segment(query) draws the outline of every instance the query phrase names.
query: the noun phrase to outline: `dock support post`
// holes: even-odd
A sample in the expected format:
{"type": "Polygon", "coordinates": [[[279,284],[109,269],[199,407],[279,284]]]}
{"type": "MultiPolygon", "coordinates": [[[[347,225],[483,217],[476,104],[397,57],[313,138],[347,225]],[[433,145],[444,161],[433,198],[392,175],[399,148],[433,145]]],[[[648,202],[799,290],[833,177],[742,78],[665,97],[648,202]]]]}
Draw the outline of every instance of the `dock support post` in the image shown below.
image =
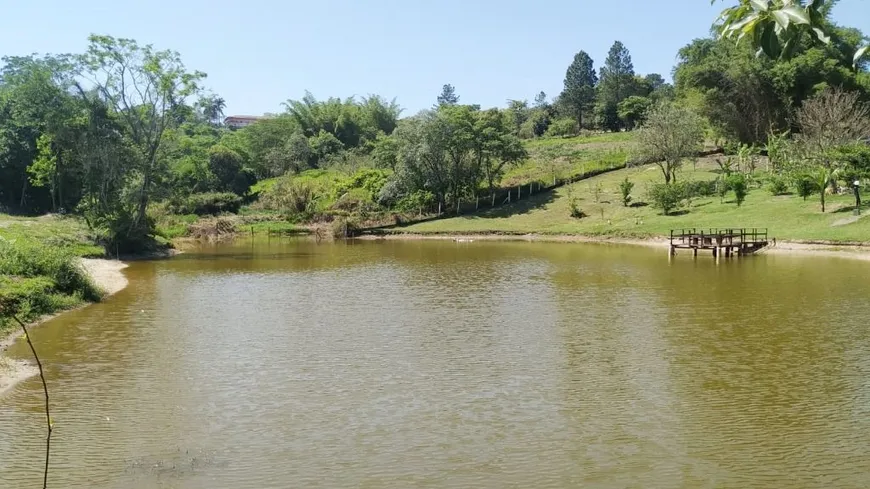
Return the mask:
{"type": "Polygon", "coordinates": [[[696,257],[697,257],[698,253],[698,248],[696,247],[694,248],[693,249],[693,256],[696,257]]]}

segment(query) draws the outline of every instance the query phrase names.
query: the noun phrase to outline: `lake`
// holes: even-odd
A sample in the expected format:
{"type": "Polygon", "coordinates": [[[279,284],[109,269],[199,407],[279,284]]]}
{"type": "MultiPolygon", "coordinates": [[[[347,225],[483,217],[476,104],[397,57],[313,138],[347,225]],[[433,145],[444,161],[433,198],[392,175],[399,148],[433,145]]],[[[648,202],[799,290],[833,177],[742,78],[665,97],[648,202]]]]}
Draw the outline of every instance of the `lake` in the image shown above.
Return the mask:
{"type": "MultiPolygon", "coordinates": [[[[31,332],[48,371],[55,428],[49,487],[112,489],[406,488],[411,487],[484,488],[748,488],[864,488],[870,474],[870,263],[827,257],[764,255],[716,262],[709,256],[680,255],[670,261],[665,249],[564,243],[409,241],[326,243],[289,239],[206,246],[169,260],[133,263],[127,270],[130,287],[102,303],[63,315],[31,332]]],[[[0,488],[41,487],[44,427],[41,383],[31,378],[0,399],[0,488]]],[[[22,344],[12,347],[13,356],[27,357],[22,344]]]]}

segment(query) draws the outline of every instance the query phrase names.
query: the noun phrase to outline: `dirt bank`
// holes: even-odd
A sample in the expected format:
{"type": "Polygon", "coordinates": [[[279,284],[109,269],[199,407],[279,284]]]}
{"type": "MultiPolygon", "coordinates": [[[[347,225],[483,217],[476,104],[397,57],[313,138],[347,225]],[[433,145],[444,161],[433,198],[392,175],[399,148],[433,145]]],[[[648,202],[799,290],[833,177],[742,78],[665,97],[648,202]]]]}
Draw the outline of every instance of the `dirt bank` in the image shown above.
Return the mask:
{"type": "MultiPolygon", "coordinates": [[[[109,296],[121,291],[127,286],[128,282],[122,271],[127,266],[124,262],[102,259],[81,259],[81,265],[97,286],[109,296]]],[[[0,396],[19,382],[39,373],[36,366],[26,361],[8,358],[3,354],[9,346],[22,336],[21,331],[17,329],[5,338],[0,338],[0,396]]],[[[34,327],[57,316],[61,313],[45,317],[29,325],[34,327]]]]}
{"type": "MultiPolygon", "coordinates": [[[[582,243],[593,243],[627,245],[643,246],[667,249],[669,245],[668,239],[662,237],[640,238],[627,238],[596,236],[567,235],[525,234],[380,234],[378,235],[365,235],[358,238],[364,240],[450,240],[465,243],[477,241],[516,241],[582,243]]],[[[835,257],[870,261],[870,244],[845,244],[833,242],[827,243],[814,243],[779,241],[775,245],[765,249],[760,253],[775,255],[798,255],[835,257]]]]}

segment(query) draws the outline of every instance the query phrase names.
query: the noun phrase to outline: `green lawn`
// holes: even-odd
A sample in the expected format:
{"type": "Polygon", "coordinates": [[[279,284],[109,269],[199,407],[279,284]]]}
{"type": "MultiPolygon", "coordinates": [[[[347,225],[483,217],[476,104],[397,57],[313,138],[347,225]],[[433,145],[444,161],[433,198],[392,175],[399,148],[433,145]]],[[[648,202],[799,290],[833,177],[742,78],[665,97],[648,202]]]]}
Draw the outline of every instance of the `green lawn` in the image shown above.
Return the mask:
{"type": "MultiPolygon", "coordinates": [[[[641,167],[619,170],[595,177],[513,204],[477,214],[432,221],[403,227],[396,231],[412,233],[524,233],[637,237],[665,236],[675,228],[746,227],[768,228],[771,235],[779,239],[796,240],[826,240],[842,242],[870,242],[870,216],[856,220],[851,211],[855,201],[851,195],[827,196],[827,213],[821,213],[817,195],[805,201],[794,195],[774,196],[765,188],[753,188],[741,207],[732,202],[733,195],[729,194],[723,204],[718,197],[696,199],[675,215],[666,216],[651,206],[623,207],[618,184],[627,177],[636,184],[632,194],[635,205],[646,200],[646,189],[649,184],[663,181],[656,165],[646,165],[641,167]],[[568,193],[573,193],[586,217],[579,219],[570,217],[568,193]],[[599,184],[601,191],[597,202],[593,191],[599,184]]],[[[695,171],[689,165],[678,177],[683,180],[711,180],[717,177],[712,159],[702,159],[695,171]]],[[[863,212],[870,215],[870,206],[863,212]]]]}
{"type": "Polygon", "coordinates": [[[76,256],[89,257],[99,257],[104,256],[104,248],[95,244],[94,237],[87,227],[84,221],[76,217],[63,217],[55,215],[49,215],[38,217],[19,217],[0,214],[0,239],[10,242],[22,242],[45,245],[67,251],[76,256]]]}

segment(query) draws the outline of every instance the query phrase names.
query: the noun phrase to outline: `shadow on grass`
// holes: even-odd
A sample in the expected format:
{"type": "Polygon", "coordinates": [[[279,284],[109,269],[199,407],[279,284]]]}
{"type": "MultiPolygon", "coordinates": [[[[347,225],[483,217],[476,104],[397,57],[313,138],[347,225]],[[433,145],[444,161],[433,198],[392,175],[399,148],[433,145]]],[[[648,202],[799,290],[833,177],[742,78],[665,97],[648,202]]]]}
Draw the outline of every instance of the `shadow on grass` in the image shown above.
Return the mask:
{"type": "MultiPolygon", "coordinates": [[[[856,210],[856,206],[852,205],[851,206],[847,206],[839,208],[835,210],[831,211],[831,213],[851,213],[856,210]]],[[[870,210],[870,204],[862,202],[860,209],[862,212],[870,210]]]]}
{"type": "Polygon", "coordinates": [[[489,209],[484,209],[477,212],[468,214],[468,215],[483,218],[504,218],[528,213],[538,209],[544,208],[549,204],[556,200],[556,192],[550,191],[540,193],[519,201],[489,209]]]}
{"type": "Polygon", "coordinates": [[[665,215],[668,217],[674,217],[686,215],[690,213],[690,210],[684,209],[680,210],[679,210],[671,212],[665,215]]]}
{"type": "Polygon", "coordinates": [[[649,206],[649,204],[645,202],[634,202],[629,205],[629,207],[634,208],[640,208],[649,206]]]}

